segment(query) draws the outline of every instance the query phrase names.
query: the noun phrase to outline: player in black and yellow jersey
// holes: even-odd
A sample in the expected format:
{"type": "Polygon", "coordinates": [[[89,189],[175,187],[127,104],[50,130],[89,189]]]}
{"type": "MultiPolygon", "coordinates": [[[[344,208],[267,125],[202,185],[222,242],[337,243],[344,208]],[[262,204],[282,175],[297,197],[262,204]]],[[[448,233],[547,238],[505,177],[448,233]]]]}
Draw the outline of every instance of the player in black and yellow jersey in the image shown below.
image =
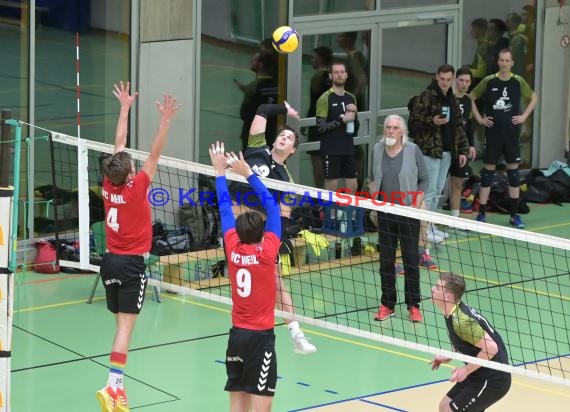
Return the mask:
{"type": "Polygon", "coordinates": [[[485,138],[485,145],[484,166],[481,172],[481,186],[479,195],[480,209],[477,220],[481,222],[486,222],[486,206],[494,173],[500,156],[504,155],[506,163],[509,189],[509,196],[511,200],[510,215],[510,224],[518,228],[524,228],[525,226],[518,214],[519,189],[520,179],[519,175],[520,151],[520,128],[533,111],[538,99],[537,95],[522,77],[511,72],[514,62],[511,50],[503,49],[499,54],[499,72],[484,78],[470,94],[470,98],[475,102],[481,97],[485,98],[484,116],[481,115],[476,105],[472,105],[473,114],[477,122],[486,127],[485,138]],[[521,114],[521,105],[523,98],[530,101],[521,114]]]}
{"type": "MultiPolygon", "coordinates": [[[[451,273],[442,273],[439,280],[432,288],[432,298],[434,305],[442,311],[454,351],[470,356],[503,364],[508,364],[508,355],[506,347],[501,337],[488,320],[461,300],[465,290],[465,282],[462,276],[451,273]]],[[[485,367],[472,363],[467,363],[462,367],[453,369],[450,381],[457,382],[441,400],[439,406],[439,412],[460,411],[483,411],[504,397],[511,387],[511,377],[510,373],[485,367]]],[[[441,364],[451,362],[450,358],[438,355],[431,362],[432,369],[438,369],[441,364]]]]}

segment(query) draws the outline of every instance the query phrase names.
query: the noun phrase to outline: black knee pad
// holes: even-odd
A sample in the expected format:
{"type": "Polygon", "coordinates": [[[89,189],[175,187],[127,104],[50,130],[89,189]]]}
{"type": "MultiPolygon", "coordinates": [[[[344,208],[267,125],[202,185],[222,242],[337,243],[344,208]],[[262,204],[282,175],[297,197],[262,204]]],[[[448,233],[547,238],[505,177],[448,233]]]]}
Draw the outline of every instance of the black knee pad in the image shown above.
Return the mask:
{"type": "Polygon", "coordinates": [[[507,173],[508,185],[512,187],[519,187],[520,183],[520,175],[518,167],[517,169],[507,169],[507,173]]]}
{"type": "Polygon", "coordinates": [[[494,170],[489,170],[485,168],[482,168],[481,173],[481,181],[480,183],[481,187],[490,187],[492,183],[495,172],[494,170]]]}

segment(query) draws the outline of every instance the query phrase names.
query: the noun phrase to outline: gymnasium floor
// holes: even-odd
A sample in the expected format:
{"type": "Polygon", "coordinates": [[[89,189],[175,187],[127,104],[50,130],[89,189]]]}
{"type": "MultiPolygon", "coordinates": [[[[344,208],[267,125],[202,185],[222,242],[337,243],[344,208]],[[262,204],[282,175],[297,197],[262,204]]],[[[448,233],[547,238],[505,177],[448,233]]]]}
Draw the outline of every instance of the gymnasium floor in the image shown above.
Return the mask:
{"type": "MultiPolygon", "coordinates": [[[[16,275],[12,376],[12,409],[17,412],[40,411],[95,411],[99,409],[94,394],[106,382],[108,357],[113,331],[113,319],[106,309],[102,285],[98,288],[95,301],[90,305],[85,303],[94,275],[41,275],[29,272],[16,275]]],[[[318,347],[318,353],[308,356],[294,355],[287,329],[281,325],[276,328],[279,377],[273,411],[317,410],[322,411],[433,411],[449,386],[450,367],[432,373],[428,364],[431,356],[308,326],[304,331],[318,347]]],[[[222,411],[228,409],[228,395],[222,390],[225,382],[224,354],[230,322],[229,307],[195,298],[162,293],[163,303],[152,302],[150,291],[134,334],[126,371],[126,383],[132,411],[222,411]]],[[[512,391],[492,411],[566,410],[570,399],[568,388],[515,377],[512,391]]],[[[570,234],[569,206],[534,206],[525,220],[530,230],[568,238],[570,234]]],[[[419,329],[443,320],[434,316],[432,303],[427,300],[423,303],[426,321],[419,329]]],[[[565,365],[564,370],[570,370],[570,350],[561,349],[565,365]]],[[[565,283],[560,298],[567,303],[570,299],[570,285],[565,283]]],[[[489,215],[491,223],[504,223],[505,216],[489,215]]],[[[423,279],[436,279],[438,273],[422,271],[423,279]]],[[[421,295],[429,296],[427,280],[421,295]]],[[[478,274],[464,273],[468,277],[478,279],[478,274]]],[[[370,269],[377,270],[377,262],[370,269]]]]}

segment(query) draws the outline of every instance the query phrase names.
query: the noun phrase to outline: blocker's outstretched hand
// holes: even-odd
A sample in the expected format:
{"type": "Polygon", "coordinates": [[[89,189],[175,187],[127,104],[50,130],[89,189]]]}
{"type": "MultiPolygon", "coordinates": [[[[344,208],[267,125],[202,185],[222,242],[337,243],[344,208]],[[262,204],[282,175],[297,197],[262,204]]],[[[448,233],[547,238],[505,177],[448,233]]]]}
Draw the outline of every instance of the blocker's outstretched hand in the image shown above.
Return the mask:
{"type": "Polygon", "coordinates": [[[226,160],[229,167],[231,171],[244,177],[247,178],[253,174],[253,172],[248,163],[244,159],[242,152],[239,152],[239,158],[235,153],[231,152],[231,153],[226,154],[226,160]]]}
{"type": "Polygon", "coordinates": [[[177,102],[176,98],[169,94],[164,94],[162,103],[157,101],[156,104],[158,109],[162,116],[162,120],[170,121],[181,107],[181,105],[177,102]]]}
{"type": "Polygon", "coordinates": [[[209,149],[209,153],[213,167],[214,167],[216,177],[217,176],[225,176],[225,169],[227,164],[226,157],[224,151],[224,143],[217,141],[216,143],[211,145],[209,149]]]}
{"type": "Polygon", "coordinates": [[[133,93],[133,95],[130,94],[130,82],[127,82],[126,85],[121,80],[118,85],[115,83],[113,93],[120,103],[121,107],[130,108],[130,107],[138,95],[138,92],[133,93]]]}

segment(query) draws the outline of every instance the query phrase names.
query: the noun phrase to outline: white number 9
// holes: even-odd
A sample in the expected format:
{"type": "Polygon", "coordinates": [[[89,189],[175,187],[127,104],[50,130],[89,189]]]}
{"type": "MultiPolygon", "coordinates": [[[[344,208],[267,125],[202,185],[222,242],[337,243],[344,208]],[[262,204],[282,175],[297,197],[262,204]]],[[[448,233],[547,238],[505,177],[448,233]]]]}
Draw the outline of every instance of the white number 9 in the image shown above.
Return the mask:
{"type": "Polygon", "coordinates": [[[245,298],[249,296],[251,292],[251,274],[248,269],[240,268],[236,274],[236,278],[237,292],[240,296],[245,298]]]}

